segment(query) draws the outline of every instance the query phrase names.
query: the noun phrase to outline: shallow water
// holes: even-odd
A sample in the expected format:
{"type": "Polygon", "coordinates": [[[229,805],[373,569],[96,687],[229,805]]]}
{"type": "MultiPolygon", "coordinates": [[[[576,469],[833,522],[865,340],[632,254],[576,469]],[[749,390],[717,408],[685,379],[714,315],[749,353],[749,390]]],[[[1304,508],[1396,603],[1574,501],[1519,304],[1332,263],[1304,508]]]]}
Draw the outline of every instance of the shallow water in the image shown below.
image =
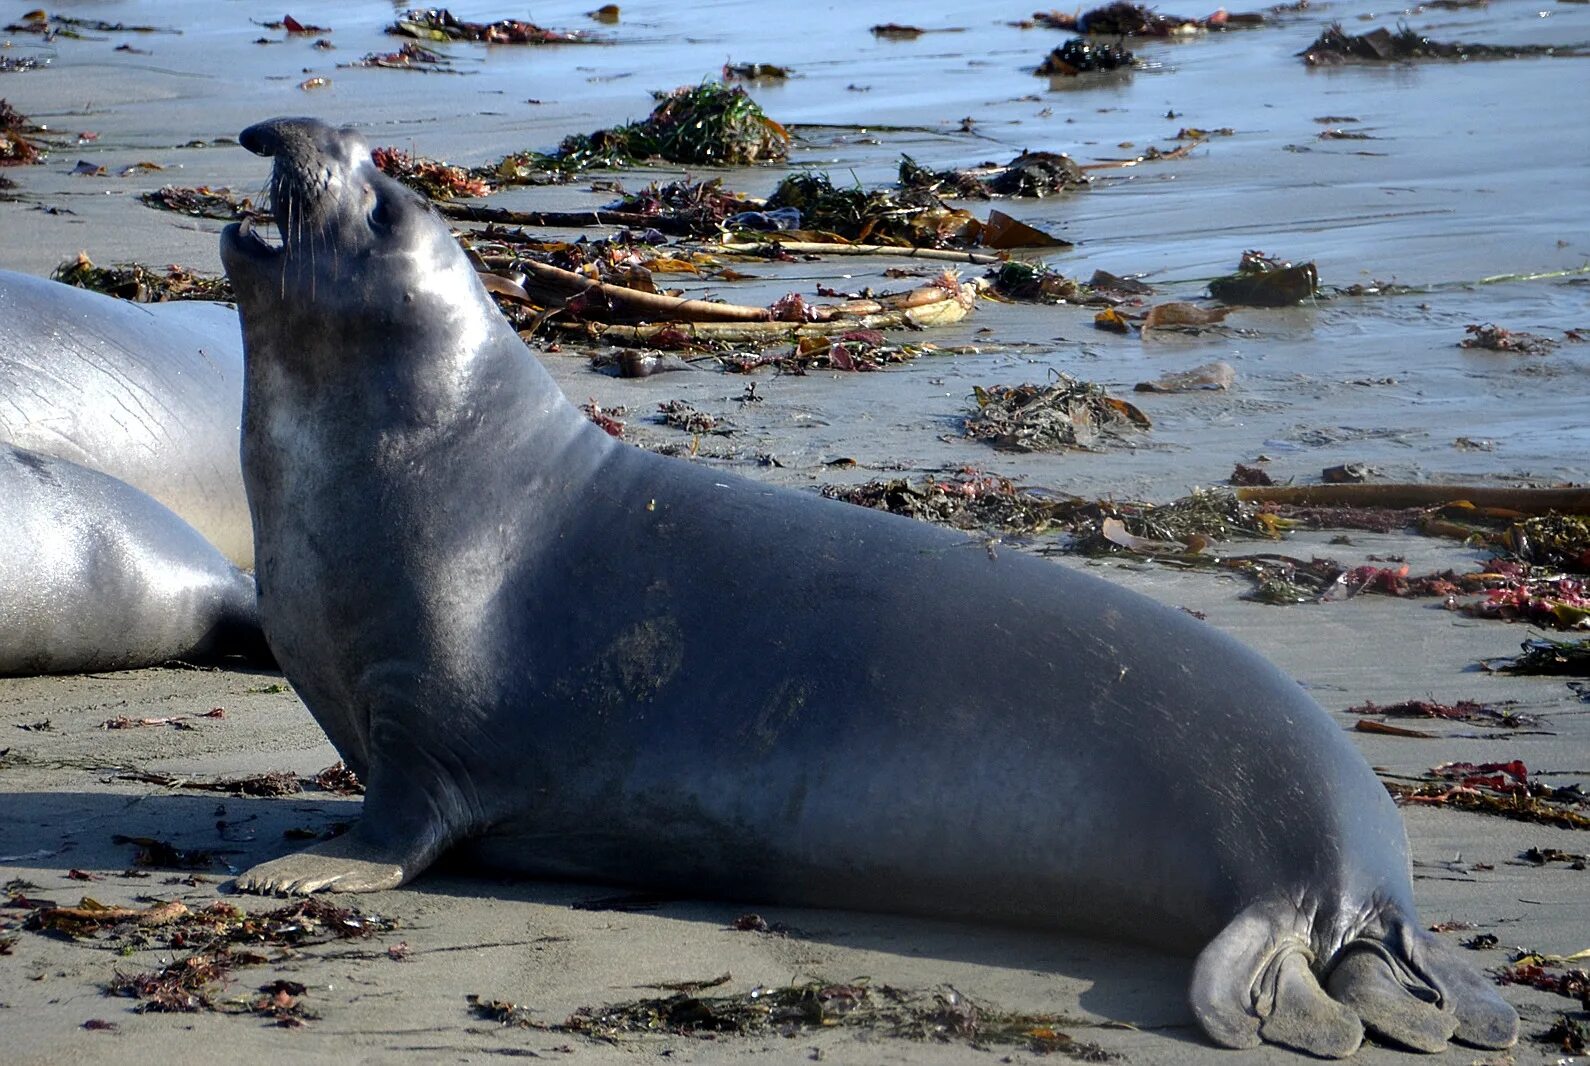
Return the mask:
{"type": "MultiPolygon", "coordinates": [[[[823,5],[766,3],[626,4],[617,27],[588,21],[593,2],[538,4],[531,15],[546,27],[588,29],[608,43],[580,47],[438,46],[471,73],[455,76],[334,66],[402,43],[381,33],[394,5],[357,1],[294,11],[301,20],[330,24],[334,52],[249,23],[281,17],[279,3],[119,0],[62,8],[75,16],[176,27],[184,32],[52,43],[14,34],[7,54],[48,57],[48,69],[0,76],[0,97],[54,129],[98,131],[98,141],[55,153],[43,167],[9,169],[21,197],[0,205],[0,266],[44,273],[82,249],[101,262],[134,258],[218,270],[214,223],[187,220],[138,205],[135,194],[167,183],[261,188],[265,166],[234,146],[173,147],[228,136],[270,114],[305,113],[368,127],[371,140],[471,165],[645,114],[651,91],[712,76],[725,60],[787,64],[797,76],[752,94],[799,138],[793,161],[867,183],[891,181],[901,151],[934,168],[1006,160],[1023,148],[1063,151],[1085,163],[1171,147],[1180,127],[1233,128],[1182,159],[1100,172],[1095,188],[1069,196],[996,205],[1078,243],[1047,261],[1084,279],[1096,269],[1146,274],[1162,298],[1195,298],[1248,247],[1315,263],[1326,286],[1378,279],[1444,287],[1422,295],[1332,300],[1286,311],[1240,311],[1209,334],[1142,339],[1095,332],[1087,309],[984,304],[966,325],[925,339],[988,347],[988,355],[935,356],[879,375],[761,378],[764,405],[735,405],[744,380],[707,372],[619,382],[589,372],[579,359],[548,357],[570,394],[637,408],[679,396],[734,419],[742,432],[712,447],[743,464],[770,452],[787,464],[768,476],[802,480],[971,464],[1058,488],[1169,497],[1224,478],[1234,462],[1269,455],[1275,477],[1314,480],[1323,466],[1361,460],[1389,478],[1585,479],[1590,345],[1568,343],[1538,357],[1459,350],[1464,324],[1486,321],[1561,338],[1561,329],[1590,326],[1590,275],[1479,285],[1486,276],[1574,271],[1590,261],[1590,59],[1562,58],[1309,70],[1295,57],[1334,18],[1354,32],[1405,22],[1437,39],[1511,43],[1590,44],[1590,7],[1506,0],[1465,11],[1378,10],[1364,2],[1322,5],[1260,29],[1133,45],[1148,69],[1106,79],[1040,79],[1029,72],[1066,34],[1012,26],[1031,5],[823,5]],[[1011,456],[958,440],[955,426],[973,384],[1032,382],[1061,369],[1125,390],[1134,382],[1219,358],[1239,374],[1231,393],[1143,397],[1156,426],[1130,454],[1011,456]],[[131,178],[68,176],[79,157],[116,169],[147,158],[169,169],[131,178]],[[1374,141],[1320,141],[1321,116],[1351,116],[1374,141]],[[867,27],[888,20],[941,30],[908,42],[874,39],[867,27]],[[861,465],[837,476],[820,464],[842,455],[861,465]],[[1489,451],[1455,447],[1457,437],[1493,442],[1489,451]],[[332,85],[306,92],[297,85],[318,74],[332,85]],[[75,215],[42,216],[38,205],[65,207],[75,215]],[[151,54],[115,52],[125,42],[151,54]]],[[[836,259],[755,269],[761,281],[690,289],[750,303],[824,283],[887,288],[880,259],[836,259]]],[[[564,188],[510,190],[491,201],[507,207],[596,206],[612,197],[581,182],[564,188]]],[[[786,170],[782,166],[725,173],[728,185],[763,195],[786,170]]],[[[471,3],[453,10],[481,21],[525,11],[471,3]]],[[[0,3],[0,21],[14,22],[27,6],[0,3]]],[[[1194,17],[1208,12],[1175,2],[1163,8],[1194,17]]],[[[668,172],[627,176],[632,187],[668,172]]]]}

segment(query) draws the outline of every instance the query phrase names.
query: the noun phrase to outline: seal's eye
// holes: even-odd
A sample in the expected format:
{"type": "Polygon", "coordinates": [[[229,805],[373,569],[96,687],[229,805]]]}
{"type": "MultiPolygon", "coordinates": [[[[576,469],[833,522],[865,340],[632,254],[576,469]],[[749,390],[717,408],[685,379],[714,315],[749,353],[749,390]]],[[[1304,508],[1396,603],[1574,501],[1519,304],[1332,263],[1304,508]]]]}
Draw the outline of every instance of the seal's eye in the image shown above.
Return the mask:
{"type": "Polygon", "coordinates": [[[373,227],[383,231],[389,231],[397,224],[397,214],[384,198],[378,198],[370,211],[369,219],[373,227]]]}

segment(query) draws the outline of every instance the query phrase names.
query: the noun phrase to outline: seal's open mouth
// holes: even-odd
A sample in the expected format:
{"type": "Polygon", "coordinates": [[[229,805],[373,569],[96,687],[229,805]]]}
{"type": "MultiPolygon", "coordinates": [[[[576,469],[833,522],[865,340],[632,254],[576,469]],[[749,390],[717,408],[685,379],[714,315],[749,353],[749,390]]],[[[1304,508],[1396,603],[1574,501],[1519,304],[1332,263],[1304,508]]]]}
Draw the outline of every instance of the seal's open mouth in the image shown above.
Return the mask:
{"type": "Polygon", "coordinates": [[[246,216],[242,221],[226,228],[226,235],[233,250],[254,258],[267,259],[276,259],[285,255],[286,249],[282,243],[272,243],[255,228],[255,219],[246,216]]]}

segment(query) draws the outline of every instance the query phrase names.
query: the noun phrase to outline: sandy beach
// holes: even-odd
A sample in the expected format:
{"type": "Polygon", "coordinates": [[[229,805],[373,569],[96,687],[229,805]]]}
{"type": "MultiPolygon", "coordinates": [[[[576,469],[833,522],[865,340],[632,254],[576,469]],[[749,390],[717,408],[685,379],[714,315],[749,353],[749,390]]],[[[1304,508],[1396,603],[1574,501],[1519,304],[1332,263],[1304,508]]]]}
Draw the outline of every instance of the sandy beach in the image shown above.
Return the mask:
{"type": "MultiPolygon", "coordinates": [[[[44,276],[76,255],[218,272],[217,224],[147,208],[136,197],[166,184],[262,190],[266,165],[225,139],[269,115],[303,113],[367,127],[371,141],[470,166],[645,114],[651,90],[698,82],[732,59],[789,64],[797,76],[753,95],[797,136],[790,166],[714,171],[728,186],[762,196],[793,166],[871,185],[892,180],[901,152],[933,167],[968,166],[1032,147],[1096,162],[1172,145],[1182,127],[1232,128],[1181,159],[1102,171],[1085,193],[996,206],[1078,244],[1046,259],[1069,276],[1143,273],[1165,299],[1195,299],[1249,247],[1316,264],[1327,286],[1395,280],[1413,292],[1235,313],[1216,330],[1143,338],[1094,331],[1092,307],[982,303],[964,323],[917,337],[940,349],[882,373],[740,376],[708,364],[638,380],[598,373],[578,344],[536,351],[571,399],[622,409],[631,441],[688,452],[692,438],[653,419],[657,403],[679,398],[730,423],[732,435],[702,438],[694,461],[801,488],[979,469],[1052,491],[1166,503],[1260,458],[1277,481],[1316,482],[1325,466],[1363,462],[1378,480],[1507,486],[1586,483],[1590,347],[1563,334],[1590,325],[1584,123],[1542,120],[1543,101],[1583,99],[1590,59],[1526,59],[1308,71],[1295,56],[1333,18],[1360,29],[1406,20],[1431,37],[1513,44],[1590,42],[1590,7],[1497,0],[1479,9],[1380,11],[1360,2],[1292,14],[1256,30],[1134,45],[1148,63],[1133,76],[1076,87],[1029,73],[1062,34],[1011,25],[1030,10],[884,5],[857,10],[722,1],[681,8],[626,4],[616,26],[592,22],[586,3],[457,10],[470,19],[511,15],[599,34],[605,44],[526,48],[446,45],[468,73],[446,76],[337,66],[393,44],[391,4],[361,2],[293,12],[332,25],[333,51],[258,26],[283,14],[260,4],[106,0],[69,14],[183,31],[53,40],[0,32],[0,56],[39,59],[36,69],[0,74],[0,98],[53,132],[45,162],[0,172],[0,267],[44,276]],[[973,386],[1038,382],[1061,370],[1128,394],[1134,383],[1217,359],[1236,369],[1231,391],[1134,396],[1155,425],[1134,441],[1087,453],[1001,453],[959,434],[973,386]],[[1565,339],[1541,357],[1459,349],[1466,324],[1490,322],[1565,339]],[[909,42],[876,39],[867,27],[891,19],[939,31],[909,42]],[[1334,115],[1372,139],[1320,139],[1334,115]],[[80,158],[106,169],[103,177],[71,174],[80,158]],[[143,160],[164,169],[116,176],[143,160]]],[[[7,1063],[488,1062],[504,1056],[590,1062],[1029,1062],[1041,1056],[1027,1043],[915,1040],[878,1025],[796,1029],[787,1035],[646,1035],[606,1041],[479,1016],[465,997],[516,1004],[540,1025],[702,981],[718,996],[808,981],[888,987],[924,1001],[952,990],[991,1010],[1059,1016],[1073,1041],[1132,1063],[1301,1062],[1275,1047],[1234,1055],[1211,1047],[1184,1005],[1190,961],[1139,947],[1043,933],[738,901],[629,899],[627,887],[503,880],[445,866],[404,889],[337,901],[396,924],[371,936],[264,951],[221,983],[220,1010],[151,1014],[104,990],[121,975],[159,970],[180,950],[23,930],[26,906],[0,908],[0,1055],[7,1063]],[[301,1025],[283,1026],[253,1008],[277,981],[296,982],[301,1025]],[[734,929],[751,912],[774,931],[734,929]]],[[[314,787],[269,799],[193,790],[183,783],[277,772],[311,779],[338,756],[278,673],[171,666],[102,676],[0,679],[0,877],[7,897],[138,907],[178,900],[195,912],[222,900],[262,913],[282,902],[227,894],[232,875],[356,817],[359,800],[314,787]],[[204,858],[189,869],[137,864],[140,846],[116,838],[151,838],[204,858]],[[105,729],[107,721],[177,718],[180,723],[105,729]]],[[[1477,662],[1514,653],[1537,629],[1442,610],[1441,600],[1368,595],[1280,608],[1250,601],[1238,575],[1066,555],[1043,536],[989,545],[992,551],[1035,551],[1202,615],[1272,658],[1351,731],[1355,704],[1471,700],[1530,716],[1529,727],[1406,721],[1429,737],[1352,733],[1372,766],[1411,779],[1444,762],[1523,763],[1537,782],[1590,788],[1590,701],[1561,678],[1487,674],[1477,662]]],[[[1530,848],[1590,853],[1590,834],[1439,806],[1404,806],[1421,918],[1455,941],[1494,935],[1473,963],[1500,968],[1521,950],[1566,957],[1590,947],[1590,872],[1522,858],[1530,848]]],[[[907,287],[938,270],[894,259],[833,257],[747,267],[748,281],[674,280],[688,294],[763,305],[790,291],[907,287]]],[[[1436,537],[1326,530],[1228,549],[1467,572],[1491,553],[1436,537]]],[[[1534,1040],[1564,1014],[1590,1023],[1573,999],[1509,983],[1523,1032],[1514,1050],[1417,1056],[1366,1043],[1357,1062],[1570,1062],[1563,1048],[1534,1040]]],[[[561,187],[508,189],[488,202],[517,209],[597,208],[614,195],[583,177],[561,187]]],[[[631,190],[683,173],[661,167],[616,175],[631,190]]],[[[23,18],[25,4],[0,4],[0,26],[23,18]]]]}

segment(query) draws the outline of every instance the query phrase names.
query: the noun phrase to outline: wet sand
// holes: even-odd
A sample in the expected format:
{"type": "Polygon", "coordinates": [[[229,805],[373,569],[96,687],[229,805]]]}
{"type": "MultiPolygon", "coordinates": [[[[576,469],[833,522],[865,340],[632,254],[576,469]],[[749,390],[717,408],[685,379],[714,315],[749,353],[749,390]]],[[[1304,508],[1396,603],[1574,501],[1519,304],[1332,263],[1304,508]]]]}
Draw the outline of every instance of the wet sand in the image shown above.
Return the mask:
{"type": "MultiPolygon", "coordinates": [[[[649,421],[654,404],[679,397],[735,423],[737,433],[705,442],[706,462],[799,486],[974,466],[1061,491],[1170,500],[1264,454],[1277,479],[1315,480],[1323,466],[1359,460],[1393,479],[1525,484],[1585,478],[1590,351],[1568,342],[1539,358],[1458,349],[1465,323],[1489,321],[1548,335],[1590,322],[1584,275],[1484,285],[1482,277],[1575,270],[1590,254],[1583,123],[1543,121],[1543,101],[1583,99],[1590,61],[1560,59],[1309,72],[1294,56],[1333,17],[1353,30],[1396,23],[1396,11],[1360,22],[1365,5],[1336,5],[1263,30],[1138,46],[1150,68],[1103,84],[1054,86],[1025,72],[1065,35],[1006,26],[1029,9],[820,9],[753,5],[627,6],[617,28],[587,22],[584,3],[537,6],[543,26],[595,29],[613,44],[526,49],[449,45],[470,76],[336,69],[334,64],[398,44],[379,32],[392,7],[358,2],[297,16],[333,25],[331,53],[247,24],[282,15],[257,3],[89,4],[72,15],[182,27],[185,33],[40,44],[18,34],[0,55],[44,55],[48,68],[0,77],[0,96],[37,121],[100,135],[35,167],[4,170],[20,186],[0,202],[0,267],[44,274],[82,249],[101,264],[131,260],[217,271],[216,225],[144,208],[135,195],[163,184],[263,187],[265,165],[234,146],[173,147],[226,136],[269,114],[306,113],[372,127],[370,140],[469,165],[645,114],[648,90],[701,80],[727,59],[789,64],[799,77],[752,94],[800,137],[794,162],[870,183],[890,180],[901,151],[934,168],[1006,160],[1023,148],[1064,151],[1085,162],[1169,147],[1181,126],[1235,129],[1180,159],[1112,172],[1083,194],[996,205],[1079,243],[1047,261],[1070,275],[1146,272],[1164,299],[1193,298],[1248,247],[1316,262],[1327,286],[1379,279],[1444,287],[1414,296],[1333,300],[1289,311],[1241,311],[1205,335],[1144,340],[1095,332],[1090,309],[983,304],[964,325],[911,339],[978,351],[936,355],[878,374],[755,378],[764,403],[737,403],[748,379],[707,369],[625,381],[594,373],[573,345],[542,356],[571,398],[629,407],[630,434],[642,443],[688,445],[690,437],[649,421]],[[1237,368],[1231,393],[1137,397],[1156,425],[1135,448],[1037,457],[994,452],[957,435],[972,386],[1040,381],[1061,369],[1125,392],[1134,382],[1215,359],[1237,368]],[[875,41],[866,27],[887,20],[966,29],[905,42],[875,41]],[[117,170],[146,159],[169,169],[129,178],[69,176],[78,157],[117,170]],[[1377,141],[1319,141],[1322,116],[1353,116],[1377,141]],[[331,77],[330,89],[299,91],[310,75],[331,77]],[[1456,448],[1457,438],[1494,442],[1490,451],[1456,448]]],[[[1141,1062],[1217,1061],[1185,1009],[1186,960],[1084,939],[840,912],[754,907],[801,932],[787,938],[727,929],[751,905],[684,900],[635,914],[571,908],[613,888],[502,881],[442,870],[403,890],[361,898],[358,906],[402,923],[376,944],[332,945],[240,972],[226,995],[244,1001],[277,976],[303,982],[317,1021],[290,1032],[248,1017],[136,1014],[98,991],[115,971],[160,966],[171,952],[116,953],[24,932],[0,963],[0,1025],[7,1062],[436,1061],[533,1054],[584,1061],[793,1061],[966,1062],[1028,1051],[914,1043],[845,1031],[750,1039],[649,1038],[611,1047],[553,1034],[502,1029],[469,1015],[466,994],[526,1004],[543,1020],[648,993],[636,986],[732,974],[727,992],[809,976],[925,990],[947,984],[996,1007],[1073,1015],[1072,1034],[1141,1062]],[[90,1017],[118,1022],[117,1032],[83,1032],[90,1017]],[[401,940],[410,952],[400,963],[381,952],[401,940]]],[[[0,681],[0,879],[26,878],[48,899],[129,903],[142,894],[207,903],[234,870],[289,849],[282,832],[348,820],[358,804],[317,792],[266,801],[188,793],[118,778],[131,771],[234,776],[274,769],[313,774],[336,757],[305,710],[274,675],[161,669],[104,676],[0,681]],[[134,849],[110,842],[118,832],[220,853],[196,887],[121,877],[134,849]],[[219,705],[227,714],[193,729],[99,730],[105,719],[201,713],[219,705]],[[105,875],[90,885],[66,878],[72,868],[105,875]]],[[[1556,785],[1590,781],[1590,710],[1560,680],[1483,675],[1474,661],[1513,652],[1530,630],[1376,596],[1288,609],[1247,603],[1237,580],[1112,562],[1096,572],[1207,616],[1274,658],[1333,712],[1367,701],[1516,699],[1552,735],[1481,739],[1473,726],[1440,726],[1438,741],[1354,735],[1374,765],[1409,775],[1446,761],[1521,761],[1556,785]]],[[[1587,852],[1587,835],[1440,809],[1405,809],[1423,919],[1472,922],[1502,944],[1475,962],[1498,966],[1513,945],[1565,955],[1590,946],[1590,873],[1518,862],[1531,845],[1587,852]]],[[[1497,1],[1482,10],[1400,14],[1433,38],[1497,42],[1590,42],[1590,8],[1497,1]]],[[[890,288],[889,260],[837,259],[749,269],[756,281],[686,287],[746,304],[825,286],[890,288]]],[[[1353,533],[1345,546],[1323,534],[1295,537],[1280,550],[1359,561],[1404,554],[1415,572],[1472,565],[1480,552],[1425,539],[1353,533]]],[[[581,180],[563,188],[512,190],[489,201],[510,208],[589,208],[612,198],[581,180]]],[[[1525,1021],[1517,1062],[1562,1058],[1529,1039],[1571,1001],[1508,987],[1525,1021]]],[[[724,171],[726,185],[762,195],[786,170],[724,171]]],[[[1455,1048],[1436,1062],[1508,1061],[1455,1048]]],[[[674,173],[623,174],[630,189],[674,173]]],[[[1269,1048],[1242,1062],[1299,1061],[1269,1048]]],[[[525,13],[460,7],[471,19],[525,13]]],[[[1367,1047],[1365,1061],[1415,1058],[1367,1047]]]]}

